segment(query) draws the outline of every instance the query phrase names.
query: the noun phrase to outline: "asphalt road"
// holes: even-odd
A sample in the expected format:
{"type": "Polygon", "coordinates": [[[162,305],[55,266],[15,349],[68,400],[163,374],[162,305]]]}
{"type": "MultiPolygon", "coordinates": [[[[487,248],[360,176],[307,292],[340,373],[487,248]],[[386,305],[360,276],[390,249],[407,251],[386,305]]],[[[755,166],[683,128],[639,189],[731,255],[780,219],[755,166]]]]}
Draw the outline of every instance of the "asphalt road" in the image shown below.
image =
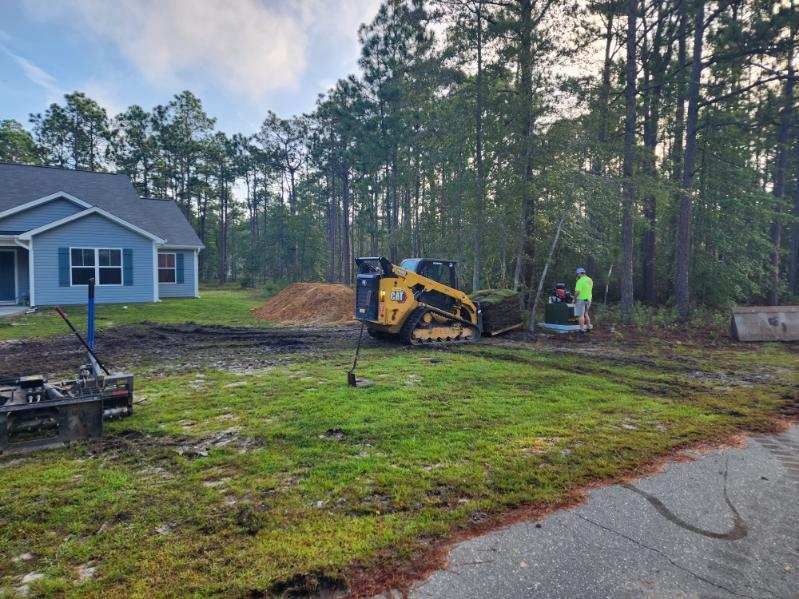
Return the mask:
{"type": "Polygon", "coordinates": [[[799,427],[795,426],[783,435],[751,438],[745,448],[731,448],[700,453],[695,461],[670,463],[663,472],[627,485],[616,485],[595,490],[580,507],[555,513],[541,521],[520,523],[456,545],[451,552],[448,566],[412,588],[411,598],[509,598],[654,597],[663,598],[706,597],[799,598],[799,427]]]}

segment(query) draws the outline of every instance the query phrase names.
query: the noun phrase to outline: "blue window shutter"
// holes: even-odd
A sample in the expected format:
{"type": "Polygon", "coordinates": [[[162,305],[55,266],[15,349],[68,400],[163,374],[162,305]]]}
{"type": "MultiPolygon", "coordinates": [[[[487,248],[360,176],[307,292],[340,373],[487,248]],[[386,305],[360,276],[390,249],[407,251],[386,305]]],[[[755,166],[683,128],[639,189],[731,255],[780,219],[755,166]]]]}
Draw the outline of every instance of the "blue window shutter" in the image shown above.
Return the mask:
{"type": "Polygon", "coordinates": [[[70,287],[70,275],[69,248],[62,247],[58,249],[59,282],[60,287],[70,287]]]}
{"type": "Polygon", "coordinates": [[[184,265],[184,255],[181,251],[176,254],[176,283],[180,284],[184,284],[185,280],[184,265]]]}
{"type": "Polygon", "coordinates": [[[133,286],[134,282],[133,277],[133,249],[123,249],[123,282],[124,286],[133,286]]]}

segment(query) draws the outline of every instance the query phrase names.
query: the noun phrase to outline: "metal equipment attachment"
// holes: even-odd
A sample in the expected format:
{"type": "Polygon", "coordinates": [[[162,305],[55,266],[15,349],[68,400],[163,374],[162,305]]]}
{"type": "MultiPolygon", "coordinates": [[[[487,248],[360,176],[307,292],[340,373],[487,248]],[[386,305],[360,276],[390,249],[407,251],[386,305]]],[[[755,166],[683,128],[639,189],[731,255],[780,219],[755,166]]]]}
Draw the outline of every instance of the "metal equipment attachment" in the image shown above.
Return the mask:
{"type": "Polygon", "coordinates": [[[89,281],[88,340],[84,339],[60,308],[55,309],[87,350],[89,363],[81,366],[77,379],[49,383],[42,375],[24,376],[0,382],[0,454],[22,453],[45,448],[63,446],[74,440],[98,438],[102,435],[103,420],[130,416],[133,411],[133,376],[129,374],[110,373],[94,352],[94,279],[89,281]]]}

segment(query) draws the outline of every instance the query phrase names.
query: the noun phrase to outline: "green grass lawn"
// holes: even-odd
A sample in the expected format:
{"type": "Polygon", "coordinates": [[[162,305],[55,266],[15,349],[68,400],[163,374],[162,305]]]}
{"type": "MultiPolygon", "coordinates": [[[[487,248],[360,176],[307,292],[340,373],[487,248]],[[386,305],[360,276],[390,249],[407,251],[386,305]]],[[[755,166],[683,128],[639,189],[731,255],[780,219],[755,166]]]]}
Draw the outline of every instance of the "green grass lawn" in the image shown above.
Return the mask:
{"type": "MultiPolygon", "coordinates": [[[[146,322],[173,323],[194,322],[200,324],[263,326],[264,322],[253,317],[250,312],[251,308],[259,305],[265,301],[252,290],[230,289],[212,289],[201,289],[201,298],[175,299],[165,299],[158,303],[105,304],[97,306],[97,327],[106,327],[146,322]]],[[[0,319],[0,340],[19,339],[69,333],[66,325],[52,309],[44,308],[33,314],[0,319]]],[[[64,310],[79,330],[86,330],[86,308],[82,306],[66,306],[64,310]]]]}
{"type": "MultiPolygon", "coordinates": [[[[628,473],[675,448],[706,439],[720,439],[742,428],[769,428],[775,409],[796,393],[799,358],[786,347],[773,345],[750,350],[670,350],[671,354],[631,363],[619,358],[560,355],[549,351],[476,345],[449,352],[389,347],[364,351],[360,374],[375,382],[370,388],[348,389],[344,375],[350,355],[308,359],[246,375],[212,371],[138,380],[136,415],[109,425],[102,452],[87,444],[0,463],[0,588],[11,589],[32,570],[45,576],[30,585],[35,594],[58,596],[245,596],[251,592],[279,592],[295,574],[346,580],[354,565],[366,568],[405,563],[439,538],[486,521],[517,505],[557,505],[583,484],[628,473]],[[81,580],[81,568],[95,568],[93,576],[81,580]],[[27,551],[34,559],[14,562],[12,558],[27,551]],[[755,369],[766,378],[745,379],[755,369]]],[[[249,300],[243,294],[207,293],[204,302],[217,301],[224,322],[243,323],[249,300]]],[[[195,320],[206,313],[175,303],[195,320]]]]}

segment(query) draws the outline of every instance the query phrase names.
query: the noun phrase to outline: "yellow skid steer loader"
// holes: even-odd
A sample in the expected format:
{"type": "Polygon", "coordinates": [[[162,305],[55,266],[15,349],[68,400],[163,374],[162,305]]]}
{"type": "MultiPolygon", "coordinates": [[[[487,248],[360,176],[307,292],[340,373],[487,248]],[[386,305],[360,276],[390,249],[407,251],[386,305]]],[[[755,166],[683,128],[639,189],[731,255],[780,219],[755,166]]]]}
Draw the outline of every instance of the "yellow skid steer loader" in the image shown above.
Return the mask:
{"type": "Polygon", "coordinates": [[[409,344],[440,344],[477,341],[482,333],[482,318],[479,304],[471,300],[467,294],[459,290],[456,269],[457,263],[452,261],[422,258],[405,259],[399,266],[382,257],[365,257],[356,259],[357,266],[355,318],[364,323],[370,336],[377,338],[398,338],[409,344]]]}

